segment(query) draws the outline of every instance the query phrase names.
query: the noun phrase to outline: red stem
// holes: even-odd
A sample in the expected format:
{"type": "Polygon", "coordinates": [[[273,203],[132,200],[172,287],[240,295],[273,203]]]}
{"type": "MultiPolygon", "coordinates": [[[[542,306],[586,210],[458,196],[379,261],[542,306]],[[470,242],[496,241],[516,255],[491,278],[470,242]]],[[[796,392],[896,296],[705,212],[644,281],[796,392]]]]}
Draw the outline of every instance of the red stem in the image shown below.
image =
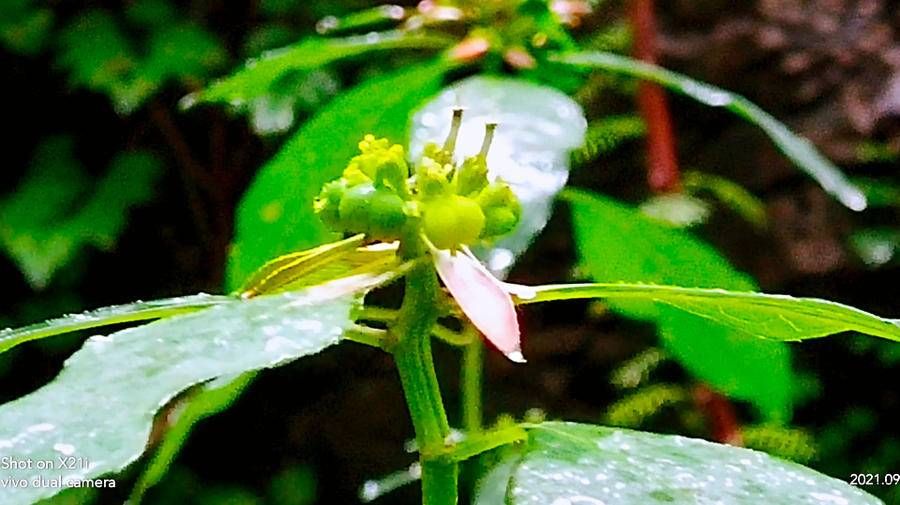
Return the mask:
{"type": "MultiPolygon", "coordinates": [[[[678,190],[680,185],[680,176],[677,158],[671,117],[665,93],[661,87],[653,83],[641,82],[638,90],[637,99],[639,110],[647,126],[647,154],[648,158],[647,177],[649,186],[654,192],[663,193],[678,190]]],[[[634,35],[634,57],[643,61],[655,64],[657,59],[655,39],[656,25],[653,0],[632,0],[630,14],[634,35]]]]}
{"type": "MultiPolygon", "coordinates": [[[[640,113],[647,126],[647,178],[650,189],[657,194],[680,190],[680,175],[675,144],[675,136],[666,95],[661,87],[653,83],[641,82],[638,89],[637,100],[640,113]]],[[[729,399],[701,383],[695,391],[695,402],[707,419],[712,437],[719,442],[735,445],[742,445],[741,428],[734,408],[729,399]]],[[[630,0],[630,19],[634,34],[634,58],[653,64],[657,63],[656,35],[657,31],[654,4],[654,0],[630,0]]]]}
{"type": "Polygon", "coordinates": [[[696,387],[694,395],[695,403],[706,416],[712,438],[718,442],[739,446],[743,444],[741,430],[734,407],[726,397],[714,391],[704,384],[700,384],[696,387]]]}

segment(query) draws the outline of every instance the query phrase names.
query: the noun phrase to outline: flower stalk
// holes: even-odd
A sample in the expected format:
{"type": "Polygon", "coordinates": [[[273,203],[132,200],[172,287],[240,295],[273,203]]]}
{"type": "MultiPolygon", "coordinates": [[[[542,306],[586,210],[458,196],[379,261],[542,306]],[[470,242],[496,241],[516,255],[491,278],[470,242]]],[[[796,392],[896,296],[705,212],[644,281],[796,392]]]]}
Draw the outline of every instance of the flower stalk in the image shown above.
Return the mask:
{"type": "MultiPolygon", "coordinates": [[[[404,297],[396,324],[391,329],[397,342],[393,352],[416,435],[422,471],[422,492],[424,505],[456,505],[457,499],[458,464],[440,459],[429,459],[427,455],[440,453],[451,433],[434,368],[430,339],[432,328],[437,321],[438,313],[437,297],[439,288],[436,275],[430,264],[419,264],[407,274],[404,297]]],[[[402,253],[405,258],[416,258],[424,254],[424,244],[414,231],[404,239],[402,253]]]]}

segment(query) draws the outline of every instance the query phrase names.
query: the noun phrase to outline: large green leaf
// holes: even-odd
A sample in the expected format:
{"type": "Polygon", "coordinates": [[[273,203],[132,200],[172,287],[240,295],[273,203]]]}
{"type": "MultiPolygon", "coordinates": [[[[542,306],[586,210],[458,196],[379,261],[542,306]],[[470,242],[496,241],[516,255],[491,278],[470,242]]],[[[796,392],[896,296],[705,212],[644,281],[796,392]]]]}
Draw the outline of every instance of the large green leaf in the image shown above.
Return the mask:
{"type": "Polygon", "coordinates": [[[0,202],[0,245],[18,265],[31,285],[41,289],[52,279],[53,275],[87,245],[105,249],[112,247],[126,225],[129,209],[150,199],[153,195],[153,186],[161,171],[161,166],[156,158],[145,152],[122,152],[113,160],[106,175],[94,184],[95,188],[90,192],[91,181],[73,155],[73,141],[67,137],[54,137],[44,142],[38,149],[28,175],[15,192],[0,202]]]}
{"type": "Polygon", "coordinates": [[[0,330],[0,353],[25,342],[97,327],[163,318],[204,309],[219,304],[233,302],[235,297],[203,294],[156,300],[145,302],[141,301],[132,303],[105,307],[90,311],[68,315],[16,329],[9,329],[0,330]]]}
{"type": "MultiPolygon", "coordinates": [[[[547,285],[536,288],[536,297],[529,299],[520,299],[518,303],[534,303],[556,300],[598,298],[621,301],[649,301],[674,307],[707,320],[713,325],[729,328],[754,337],[784,341],[796,341],[827,336],[848,331],[852,331],[900,342],[900,320],[883,318],[843,304],[814,298],[799,298],[782,295],[670,286],[617,283],[613,284],[585,284],[547,285]]],[[[716,355],[716,359],[723,359],[721,355],[716,355]]]]}
{"type": "MultiPolygon", "coordinates": [[[[752,291],[757,287],[749,277],[737,271],[711,247],[688,234],[655,221],[638,210],[597,195],[571,191],[566,194],[571,204],[576,243],[581,264],[592,279],[598,282],[650,283],[691,287],[724,288],[740,291],[752,291]]],[[[761,340],[693,315],[647,299],[610,298],[610,305],[628,316],[657,322],[664,345],[693,374],[733,396],[753,402],[766,417],[786,419],[790,412],[792,376],[789,349],[782,343],[761,340]]]]}
{"type": "Polygon", "coordinates": [[[489,176],[501,178],[509,183],[523,206],[522,219],[517,229],[494,244],[492,249],[485,254],[488,267],[497,274],[504,274],[516,258],[529,246],[535,235],[543,229],[549,217],[554,197],[566,182],[569,170],[569,152],[583,144],[587,122],[579,105],[566,95],[554,89],[519,79],[476,76],[450,86],[421,109],[414,117],[410,148],[411,155],[415,160],[428,142],[442,142],[449,132],[453,108],[464,107],[463,123],[455,148],[458,159],[478,153],[481,146],[486,122],[499,122],[488,156],[489,176]]]}
{"type": "Polygon", "coordinates": [[[671,503],[683,504],[776,505],[870,505],[882,504],[880,500],[842,481],[823,475],[801,465],[781,460],[760,452],[678,436],[670,436],[581,424],[552,422],[534,426],[529,431],[529,440],[520,451],[515,451],[484,479],[486,484],[474,503],[478,505],[508,505],[531,504],[554,505],[647,505],[671,503]],[[498,481],[506,483],[505,487],[498,486],[498,481]]]}
{"type": "Polygon", "coordinates": [[[186,97],[183,103],[187,107],[199,103],[225,103],[237,107],[243,107],[253,100],[274,93],[278,94],[279,81],[290,73],[314,70],[334,61],[359,55],[376,50],[386,50],[406,48],[438,48],[446,46],[449,42],[445,37],[399,32],[377,33],[364,36],[354,36],[340,39],[308,38],[294,45],[266,52],[261,57],[249,60],[240,70],[228,77],[218,80],[205,89],[186,97]]]}
{"type": "Polygon", "coordinates": [[[708,106],[723,107],[763,130],[783,153],[843,204],[854,211],[866,208],[866,198],[862,191],[852,184],[836,166],[815,149],[809,141],[793,133],[788,127],[744,97],[665,69],[629,58],[605,52],[581,52],[559,55],[554,60],[582,67],[598,69],[635,77],[656,83],[692,98],[708,106]]]}
{"type": "Polygon", "coordinates": [[[0,407],[0,457],[23,462],[50,461],[50,468],[16,468],[0,470],[4,490],[0,497],[1,504],[26,504],[62,491],[51,479],[61,479],[62,484],[96,478],[121,470],[144,451],[156,410],[189,387],[219,377],[280,365],[337,343],[352,320],[351,311],[356,297],[346,289],[312,288],[306,291],[229,302],[192,314],[177,316],[104,336],[91,337],[84,347],[69,359],[60,375],[50,384],[29,395],[0,407]],[[59,463],[61,457],[75,462],[74,468],[59,463]],[[33,483],[36,477],[49,481],[33,483]]]}
{"type": "Polygon", "coordinates": [[[238,288],[247,276],[270,259],[291,251],[320,244],[333,237],[313,212],[312,203],[324,183],[339,176],[349,159],[357,153],[357,143],[366,132],[387,137],[396,142],[405,140],[411,110],[436,91],[448,66],[443,60],[427,64],[412,66],[366,81],[334,100],[300,129],[271,161],[264,165],[239,206],[235,241],[228,264],[228,283],[230,288],[238,288]]]}

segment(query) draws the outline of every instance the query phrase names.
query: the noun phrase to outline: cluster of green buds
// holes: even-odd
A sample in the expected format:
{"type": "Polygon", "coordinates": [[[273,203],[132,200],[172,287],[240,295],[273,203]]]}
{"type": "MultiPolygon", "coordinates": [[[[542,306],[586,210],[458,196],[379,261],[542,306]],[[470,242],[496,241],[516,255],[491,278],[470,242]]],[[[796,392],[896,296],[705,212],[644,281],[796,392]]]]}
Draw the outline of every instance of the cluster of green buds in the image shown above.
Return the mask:
{"type": "Polygon", "coordinates": [[[486,158],[497,124],[487,124],[481,151],[457,164],[452,159],[462,119],[462,109],[455,109],[450,132],[443,146],[431,143],[425,146],[423,156],[411,166],[407,161],[402,146],[368,135],[359,143],[360,154],[351,159],[340,178],[326,184],[315,203],[315,210],[323,221],[334,230],[343,233],[363,233],[373,240],[390,241],[400,239],[411,227],[416,227],[436,249],[454,250],[483,241],[489,241],[512,231],[520,221],[521,209],[518,200],[505,181],[489,181],[486,158]]]}

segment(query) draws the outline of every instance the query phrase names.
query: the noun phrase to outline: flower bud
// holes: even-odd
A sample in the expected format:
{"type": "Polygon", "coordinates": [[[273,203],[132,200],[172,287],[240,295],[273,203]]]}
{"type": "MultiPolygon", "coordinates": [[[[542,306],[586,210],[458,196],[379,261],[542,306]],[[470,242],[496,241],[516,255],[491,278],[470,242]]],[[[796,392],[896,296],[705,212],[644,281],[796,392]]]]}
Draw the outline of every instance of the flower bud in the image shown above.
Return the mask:
{"type": "Polygon", "coordinates": [[[509,209],[502,207],[491,208],[484,211],[485,217],[485,225],[481,235],[482,238],[489,238],[502,236],[514,230],[519,221],[519,216],[509,209]]]}
{"type": "Polygon", "coordinates": [[[337,179],[324,185],[320,194],[316,199],[314,203],[314,209],[324,223],[331,228],[336,230],[340,229],[339,207],[343,196],[347,190],[347,182],[343,179],[337,179]]]}
{"type": "Polygon", "coordinates": [[[466,159],[456,172],[454,176],[454,180],[457,194],[468,196],[477,193],[488,185],[487,175],[488,171],[485,157],[480,154],[466,159]]]}
{"type": "Polygon", "coordinates": [[[462,245],[475,243],[481,234],[485,224],[485,215],[479,206],[474,200],[457,195],[448,195],[431,200],[425,208],[423,219],[423,230],[427,238],[439,249],[455,249],[462,245]]]}
{"type": "Polygon", "coordinates": [[[386,138],[376,139],[373,135],[369,134],[358,144],[361,154],[352,158],[344,172],[343,176],[350,186],[372,181],[378,186],[387,186],[402,194],[407,194],[406,180],[409,175],[409,169],[406,162],[403,147],[397,144],[391,145],[386,138]]]}
{"type": "Polygon", "coordinates": [[[369,220],[371,205],[375,192],[375,188],[373,184],[369,182],[356,185],[348,189],[341,200],[339,207],[339,213],[340,223],[345,231],[355,233],[367,233],[369,226],[369,220]]]}
{"type": "Polygon", "coordinates": [[[385,188],[376,188],[371,200],[369,208],[369,220],[366,232],[373,239],[385,241],[395,240],[399,238],[403,227],[406,223],[407,216],[404,210],[405,206],[404,200],[392,190],[385,188]]]}
{"type": "Polygon", "coordinates": [[[518,199],[507,184],[501,181],[497,181],[487,186],[478,194],[477,201],[485,214],[486,220],[485,228],[482,233],[483,238],[496,237],[510,232],[516,227],[521,217],[521,206],[518,199]]]}
{"type": "Polygon", "coordinates": [[[452,170],[452,166],[448,164],[442,164],[438,161],[429,157],[423,157],[421,161],[416,168],[416,185],[417,191],[421,198],[427,199],[436,197],[444,194],[448,192],[449,185],[448,176],[452,170]]]}

